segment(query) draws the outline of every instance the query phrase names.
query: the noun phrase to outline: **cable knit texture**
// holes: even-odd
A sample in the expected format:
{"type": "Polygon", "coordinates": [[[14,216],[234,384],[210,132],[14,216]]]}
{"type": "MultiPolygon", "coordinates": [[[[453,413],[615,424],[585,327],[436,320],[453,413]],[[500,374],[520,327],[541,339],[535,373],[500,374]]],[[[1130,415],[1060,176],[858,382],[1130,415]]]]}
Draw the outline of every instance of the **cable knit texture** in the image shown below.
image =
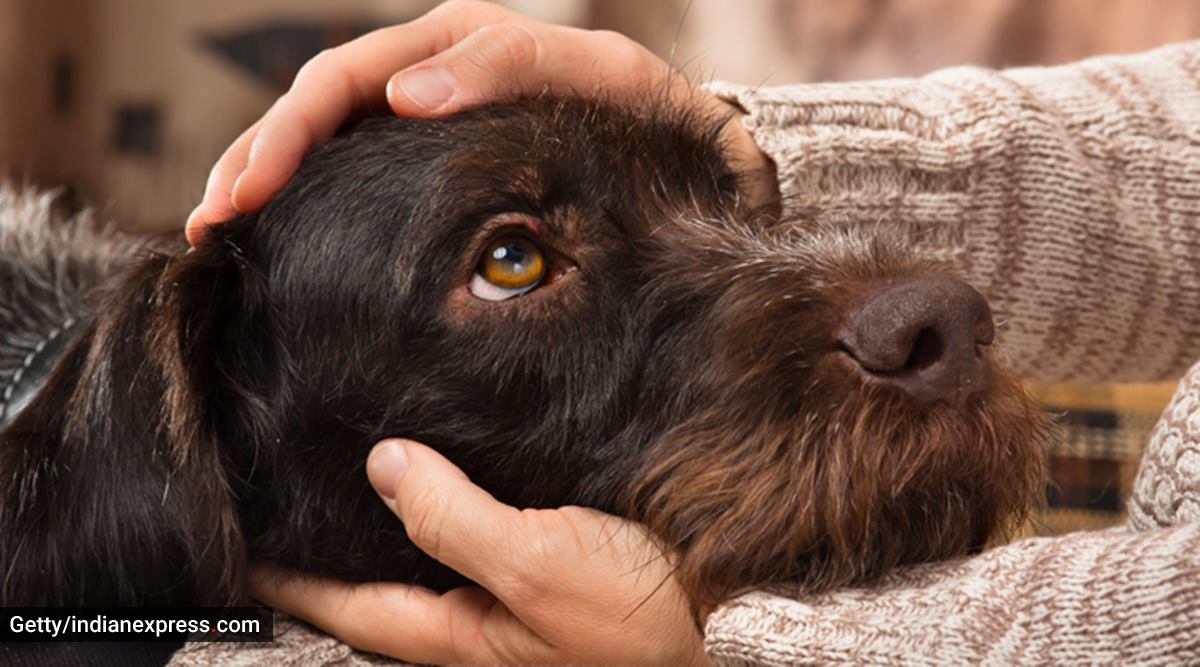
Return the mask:
{"type": "Polygon", "coordinates": [[[1063,67],[993,71],[977,68],[952,68],[918,79],[758,88],[714,84],[709,88],[749,111],[746,121],[761,148],[775,160],[786,215],[848,225],[896,226],[956,261],[966,278],[987,296],[1001,325],[999,337],[1011,358],[1010,365],[1028,379],[1047,381],[1128,381],[1178,378],[1200,353],[1200,78],[1200,42],[1165,47],[1142,55],[1098,58],[1063,67]]]}
{"type": "Polygon", "coordinates": [[[899,571],[875,587],[863,590],[845,590],[796,602],[782,595],[763,592],[750,594],[724,606],[707,621],[706,650],[719,665],[776,665],[846,663],[865,665],[1069,664],[1194,663],[1200,656],[1200,524],[1152,532],[1132,532],[1123,528],[1051,538],[1028,539],[971,559],[899,571]]]}
{"type": "MultiPolygon", "coordinates": [[[[922,79],[757,89],[716,84],[712,89],[748,110],[747,126],[776,163],[787,216],[854,225],[895,225],[955,260],[968,279],[987,295],[1004,326],[1000,331],[1012,366],[1028,378],[1050,381],[1150,380],[1178,375],[1200,352],[1200,41],[1133,56],[1099,58],[1064,67],[995,72],[971,68],[946,70],[922,79]]],[[[1153,433],[1134,487],[1128,528],[1019,541],[970,559],[898,570],[876,586],[793,600],[785,589],[752,593],[720,607],[706,622],[706,649],[718,665],[882,664],[1188,664],[1200,662],[1200,368],[1198,363],[1184,379],[1153,433]]]]}
{"type": "MultiPolygon", "coordinates": [[[[710,89],[742,106],[758,143],[776,162],[787,216],[842,224],[900,226],[934,251],[947,254],[991,301],[1012,366],[1028,378],[1050,381],[1144,380],[1178,377],[1200,352],[1200,51],[1200,41],[1133,56],[1100,58],[1065,67],[994,72],[970,67],[946,70],[921,79],[757,89],[713,83],[710,89]]],[[[706,620],[706,649],[719,665],[865,664],[1200,663],[1200,421],[1200,368],[1197,364],[1164,414],[1145,456],[1130,508],[1131,528],[1020,541],[968,559],[900,570],[875,587],[792,600],[784,589],[752,593],[721,607],[706,620]]],[[[175,655],[172,665],[365,664],[374,662],[305,625],[280,619],[287,632],[272,646],[191,644],[175,655]]]]}
{"type": "Polygon", "coordinates": [[[1019,541],[972,558],[899,570],[872,588],[844,590],[825,595],[792,600],[784,589],[749,594],[719,608],[707,621],[705,646],[717,665],[870,664],[1191,664],[1200,661],[1200,521],[1200,380],[1199,363],[1186,377],[1162,418],[1144,458],[1131,508],[1130,527],[1019,541]]]}
{"type": "Polygon", "coordinates": [[[1200,364],[1197,364],[1183,381],[1164,412],[1153,433],[1134,484],[1134,493],[1129,504],[1129,526],[1139,530],[1148,530],[1160,527],[1200,522],[1200,364]]]}

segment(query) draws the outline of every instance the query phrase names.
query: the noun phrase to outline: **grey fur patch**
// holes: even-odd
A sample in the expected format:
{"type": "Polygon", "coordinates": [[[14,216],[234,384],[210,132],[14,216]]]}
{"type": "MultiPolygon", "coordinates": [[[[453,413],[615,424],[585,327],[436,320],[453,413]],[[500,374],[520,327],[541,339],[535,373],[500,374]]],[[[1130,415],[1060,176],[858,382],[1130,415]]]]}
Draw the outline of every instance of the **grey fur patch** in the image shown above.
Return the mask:
{"type": "Polygon", "coordinates": [[[6,409],[18,385],[32,381],[26,375],[33,368],[52,368],[54,361],[38,358],[48,347],[59,353],[66,347],[59,338],[80,331],[78,323],[88,320],[88,296],[129,265],[145,244],[144,239],[120,233],[111,225],[98,223],[90,211],[64,217],[58,210],[55,193],[17,188],[0,182],[0,420],[11,417],[14,410],[6,409]]]}

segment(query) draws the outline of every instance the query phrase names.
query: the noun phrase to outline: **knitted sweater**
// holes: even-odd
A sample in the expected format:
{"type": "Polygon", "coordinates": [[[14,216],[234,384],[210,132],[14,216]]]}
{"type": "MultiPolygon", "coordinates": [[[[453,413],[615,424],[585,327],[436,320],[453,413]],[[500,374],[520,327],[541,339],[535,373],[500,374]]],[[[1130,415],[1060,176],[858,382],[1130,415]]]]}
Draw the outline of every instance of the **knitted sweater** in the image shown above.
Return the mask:
{"type": "MultiPolygon", "coordinates": [[[[748,111],[747,125],[776,165],[786,215],[852,225],[890,225],[906,230],[935,251],[947,254],[992,303],[1009,364],[1027,378],[1049,381],[1151,380],[1177,376],[1200,356],[1200,41],[1131,56],[1098,58],[1063,67],[996,71],[956,67],[920,79],[756,89],[720,86],[715,90],[748,111]]],[[[1200,660],[1200,367],[1199,363],[1186,376],[1154,432],[1136,480],[1128,528],[1020,541],[969,559],[916,567],[894,573],[876,586],[795,600],[782,589],[748,594],[721,607],[707,619],[705,644],[717,665],[844,663],[867,664],[963,664],[1194,663],[1200,660]]]]}
{"type": "Polygon", "coordinates": [[[998,338],[1011,356],[1010,365],[1027,379],[1047,381],[1134,381],[1178,378],[1200,355],[1200,75],[1200,41],[1131,56],[1098,58],[1063,67],[992,71],[969,67],[944,70],[923,78],[753,89],[719,85],[713,89],[750,112],[746,121],[760,147],[775,161],[786,214],[849,225],[894,226],[953,259],[967,278],[989,299],[1000,326],[998,338]]]}
{"type": "Polygon", "coordinates": [[[1200,367],[1198,363],[1184,380],[1154,432],[1135,485],[1128,527],[1019,541],[972,558],[901,569],[869,589],[852,589],[796,600],[782,590],[751,593],[721,607],[706,621],[706,652],[717,665],[864,664],[1194,664],[1200,661],[1200,367]]]}
{"type": "MultiPolygon", "coordinates": [[[[1064,67],[995,71],[957,67],[921,79],[761,88],[713,84],[710,89],[741,106],[758,145],[776,162],[785,215],[840,224],[901,227],[935,252],[947,254],[991,302],[1009,365],[1028,378],[1051,381],[1120,381],[1177,377],[1200,356],[1200,41],[1133,56],[1099,58],[1064,67]]],[[[1200,377],[1199,364],[1185,379],[1153,436],[1137,481],[1129,528],[1019,541],[970,559],[914,567],[894,573],[877,586],[796,600],[783,589],[749,594],[722,606],[707,619],[705,642],[711,659],[722,665],[821,663],[1197,662],[1200,658],[1200,377]]],[[[276,644],[256,647],[192,644],[177,654],[172,664],[363,664],[374,661],[303,625],[283,620],[286,631],[276,644]]]]}

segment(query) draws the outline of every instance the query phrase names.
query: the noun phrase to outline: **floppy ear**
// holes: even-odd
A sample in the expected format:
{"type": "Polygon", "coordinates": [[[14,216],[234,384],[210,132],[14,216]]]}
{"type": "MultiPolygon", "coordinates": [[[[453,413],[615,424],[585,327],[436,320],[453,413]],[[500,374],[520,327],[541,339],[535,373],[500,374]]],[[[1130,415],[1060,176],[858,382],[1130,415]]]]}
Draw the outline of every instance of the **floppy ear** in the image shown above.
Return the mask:
{"type": "MultiPolygon", "coordinates": [[[[259,351],[236,344],[257,307],[257,294],[245,290],[246,263],[227,245],[217,243],[178,257],[153,256],[132,269],[102,303],[95,316],[63,356],[39,394],[0,437],[0,605],[222,605],[244,601],[245,555],[236,499],[247,452],[220,440],[221,414],[264,415],[261,401],[254,402],[255,380],[248,378],[262,362],[245,360],[259,351]]],[[[252,439],[269,421],[252,417],[226,422],[252,439]]]]}

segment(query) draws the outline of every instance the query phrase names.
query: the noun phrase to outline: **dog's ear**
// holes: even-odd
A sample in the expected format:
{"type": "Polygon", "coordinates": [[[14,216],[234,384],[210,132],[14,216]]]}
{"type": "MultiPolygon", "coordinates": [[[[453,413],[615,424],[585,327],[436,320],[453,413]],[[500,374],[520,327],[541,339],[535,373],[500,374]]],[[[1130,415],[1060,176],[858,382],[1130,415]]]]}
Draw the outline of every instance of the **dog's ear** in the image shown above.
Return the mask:
{"type": "Polygon", "coordinates": [[[57,365],[43,389],[0,437],[0,605],[221,605],[244,601],[245,555],[236,498],[247,453],[223,441],[220,430],[245,429],[249,441],[268,424],[254,377],[264,358],[245,337],[261,293],[245,280],[250,268],[239,254],[220,244],[210,244],[200,250],[176,257],[156,256],[136,265],[109,295],[57,365]],[[242,415],[224,422],[222,415],[242,415]]]}

